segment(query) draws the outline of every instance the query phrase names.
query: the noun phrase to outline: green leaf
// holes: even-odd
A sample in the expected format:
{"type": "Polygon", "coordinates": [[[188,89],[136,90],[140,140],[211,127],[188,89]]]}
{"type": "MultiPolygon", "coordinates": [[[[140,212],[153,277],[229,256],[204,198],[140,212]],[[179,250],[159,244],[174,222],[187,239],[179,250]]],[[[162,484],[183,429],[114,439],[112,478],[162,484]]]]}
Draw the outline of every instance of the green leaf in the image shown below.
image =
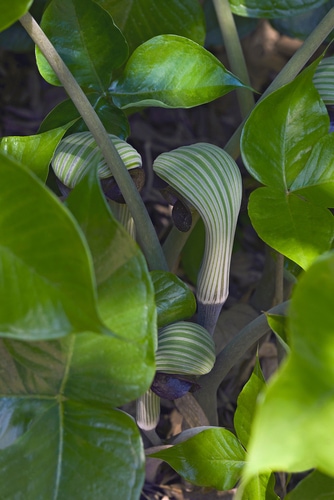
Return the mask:
{"type": "Polygon", "coordinates": [[[286,17],[295,15],[324,4],[328,0],[304,0],[301,2],[292,2],[289,0],[278,0],[274,2],[271,0],[229,0],[232,12],[238,15],[248,17],[265,18],[286,17]]]}
{"type": "Polygon", "coordinates": [[[311,201],[323,207],[334,207],[334,165],[333,161],[334,139],[334,135],[332,132],[321,139],[316,143],[308,160],[304,168],[291,185],[290,191],[311,201]]]}
{"type": "MultiPolygon", "coordinates": [[[[88,99],[101,120],[108,133],[116,135],[122,139],[126,139],[130,133],[128,120],[123,111],[122,111],[113,104],[110,94],[106,93],[102,96],[95,92],[87,94],[88,99]]],[[[38,132],[44,132],[65,125],[73,120],[77,120],[69,130],[69,134],[89,130],[73,103],[70,99],[68,99],[55,106],[43,121],[38,132]]]]}
{"type": "Polygon", "coordinates": [[[0,25],[0,31],[2,31],[8,27],[16,21],[26,13],[27,13],[29,9],[33,2],[33,0],[14,0],[9,3],[5,0],[1,0],[0,3],[1,16],[0,25]]]}
{"type": "Polygon", "coordinates": [[[155,37],[138,47],[127,62],[124,72],[112,92],[115,104],[122,108],[137,106],[157,106],[173,108],[187,108],[211,101],[225,94],[238,87],[245,87],[234,75],[230,73],[216,57],[196,43],[184,37],[173,35],[162,35],[155,37]]]}
{"type": "Polygon", "coordinates": [[[334,66],[334,57],[325,57],[320,63],[317,68],[314,75],[313,82],[321,97],[326,105],[334,105],[334,88],[333,84],[334,66]]]}
{"type": "Polygon", "coordinates": [[[66,126],[57,128],[51,131],[30,136],[15,136],[5,137],[0,140],[0,152],[11,157],[15,160],[25,165],[40,178],[45,181],[47,177],[50,163],[54,152],[57,146],[70,124],[66,126]]]}
{"type": "Polygon", "coordinates": [[[233,488],[240,477],[242,469],[245,463],[245,452],[238,440],[232,433],[223,428],[212,428],[201,432],[186,441],[151,455],[150,456],[164,460],[183,477],[188,481],[197,485],[215,488],[218,490],[225,490],[233,488]]]}
{"type": "MultiPolygon", "coordinates": [[[[109,370],[115,371],[114,375],[124,387],[123,391],[133,392],[133,377],[136,372],[148,389],[155,373],[154,354],[157,338],[156,311],[153,287],[144,257],[139,248],[121,225],[113,218],[102,192],[95,172],[91,171],[89,175],[85,176],[68,197],[67,205],[83,230],[92,254],[98,289],[98,308],[104,323],[118,336],[110,345],[108,356],[113,356],[114,364],[109,366],[109,370]]],[[[106,350],[103,339],[95,336],[91,341],[91,347],[86,350],[88,344],[84,344],[84,351],[79,354],[78,361],[90,355],[90,350],[106,350]]],[[[84,392],[85,386],[91,384],[88,376],[86,381],[79,369],[77,377],[77,381],[84,392]]],[[[104,391],[108,391],[107,383],[104,391]]]]}
{"type": "Polygon", "coordinates": [[[274,490],[275,486],[275,475],[269,472],[267,473],[263,473],[259,475],[252,478],[245,486],[241,486],[242,494],[239,498],[242,500],[280,500],[280,497],[276,495],[274,490]]]}
{"type": "Polygon", "coordinates": [[[140,45],[151,38],[161,34],[175,34],[189,38],[202,45],[204,44],[205,34],[205,25],[203,13],[199,2],[191,0],[159,0],[159,3],[154,0],[95,0],[98,4],[109,12],[127,40],[130,54],[140,45]]]}
{"type": "Polygon", "coordinates": [[[334,478],[327,476],[323,474],[317,470],[315,470],[298,483],[296,487],[292,491],[286,495],[285,500],[329,500],[334,497],[334,478]]]}
{"type": "Polygon", "coordinates": [[[248,478],[262,471],[273,470],[284,470],[288,472],[294,472],[316,468],[327,475],[333,475],[334,465],[334,437],[331,431],[334,415],[333,385],[334,377],[334,325],[333,306],[334,284],[334,252],[328,252],[315,261],[308,271],[302,275],[294,290],[288,314],[288,324],[291,340],[291,353],[282,367],[272,379],[264,393],[256,413],[249,446],[249,460],[246,466],[245,477],[248,478]]]}
{"type": "Polygon", "coordinates": [[[85,359],[85,370],[92,384],[96,389],[95,400],[91,400],[89,392],[83,391],[72,397],[76,374],[75,367],[80,350],[76,352],[77,339],[81,345],[88,340],[87,351],[90,346],[89,337],[98,337],[108,343],[112,341],[111,337],[84,333],[82,336],[69,336],[59,341],[30,343],[8,340],[0,340],[0,394],[0,409],[2,417],[0,425],[0,471],[1,493],[4,498],[22,498],[22,491],[27,500],[39,498],[54,498],[104,499],[109,497],[111,490],[116,497],[136,500],[139,496],[144,477],[144,460],[141,439],[135,424],[131,418],[110,406],[115,392],[122,393],[122,388],[115,386],[113,378],[108,371],[109,364],[114,359],[98,351],[90,351],[90,357],[85,359]],[[109,380],[109,390],[104,390],[109,380]],[[18,467],[22,472],[17,475],[18,467]]]}
{"type": "Polygon", "coordinates": [[[312,263],[314,259],[324,252],[330,249],[334,234],[334,221],[333,216],[328,210],[313,204],[301,198],[293,193],[285,194],[272,188],[258,188],[251,194],[248,209],[252,224],[259,236],[269,245],[298,264],[305,270],[312,263]]]}
{"type": "Polygon", "coordinates": [[[244,127],[241,139],[241,149],[243,160],[248,171],[255,179],[264,184],[286,192],[291,186],[295,179],[305,166],[314,146],[329,130],[329,120],[326,108],[312,82],[313,76],[318,60],[299,75],[295,80],[269,95],[254,108],[244,127]]]}
{"type": "Polygon", "coordinates": [[[0,290],[0,336],[36,340],[59,337],[69,333],[86,331],[107,332],[106,327],[102,324],[97,310],[95,284],[91,259],[87,245],[78,226],[71,215],[42,183],[29,171],[0,153],[0,265],[1,269],[0,290]]]}
{"type": "Polygon", "coordinates": [[[184,319],[189,318],[196,312],[196,300],[194,295],[185,283],[172,273],[161,271],[152,271],[150,274],[155,290],[155,296],[158,318],[158,327],[162,327],[169,324],[184,319]]]}
{"type": "MultiPolygon", "coordinates": [[[[127,57],[128,49],[126,42],[122,34],[113,22],[109,14],[92,0],[52,0],[46,9],[42,18],[41,26],[80,85],[84,88],[94,89],[103,92],[108,89],[111,81],[112,71],[123,63],[127,57]]],[[[37,46],[36,51],[37,64],[40,72],[44,79],[54,85],[60,85],[58,78],[48,64],[37,46]]]]}
{"type": "Polygon", "coordinates": [[[277,339],[285,350],[288,352],[290,351],[289,346],[289,342],[287,328],[287,317],[285,316],[265,313],[268,323],[271,329],[275,334],[277,339]]]}
{"type": "Polygon", "coordinates": [[[234,417],[234,425],[237,436],[243,446],[247,449],[248,442],[256,404],[259,394],[265,386],[265,382],[258,358],[257,360],[250,378],[243,388],[238,397],[237,406],[234,417]]]}

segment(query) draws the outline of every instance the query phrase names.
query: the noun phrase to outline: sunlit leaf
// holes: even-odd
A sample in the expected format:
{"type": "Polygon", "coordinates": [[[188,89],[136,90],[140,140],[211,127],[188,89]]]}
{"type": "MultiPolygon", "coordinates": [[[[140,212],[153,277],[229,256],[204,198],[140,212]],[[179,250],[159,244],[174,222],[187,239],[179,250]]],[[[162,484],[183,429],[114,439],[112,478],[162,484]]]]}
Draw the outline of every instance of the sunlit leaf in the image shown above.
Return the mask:
{"type": "MultiPolygon", "coordinates": [[[[111,80],[112,70],[118,67],[125,61],[128,51],[126,42],[122,34],[113,22],[109,14],[92,0],[52,0],[46,9],[42,17],[41,26],[76,79],[82,87],[103,91],[107,90],[111,80]]],[[[37,46],[36,51],[37,62],[39,70],[45,80],[54,85],[60,85],[58,78],[48,64],[37,46]]]]}
{"type": "Polygon", "coordinates": [[[73,332],[87,331],[106,332],[97,311],[95,283],[91,259],[87,245],[77,224],[71,215],[42,183],[29,171],[5,156],[0,154],[0,281],[0,336],[34,340],[54,338],[73,332]]]}
{"type": "Polygon", "coordinates": [[[175,34],[189,38],[202,45],[204,44],[205,34],[205,26],[203,14],[199,1],[189,0],[152,0],[96,0],[96,2],[109,12],[116,24],[120,29],[128,42],[130,55],[136,47],[153,37],[162,34],[175,34]]]}
{"type": "Polygon", "coordinates": [[[238,87],[244,87],[240,80],[228,71],[218,59],[200,45],[184,37],[173,35],[163,35],[155,37],[138,47],[127,62],[124,72],[112,92],[116,105],[122,108],[133,106],[157,106],[175,108],[179,107],[186,108],[209,102],[225,94],[238,87]]]}
{"type": "Polygon", "coordinates": [[[327,2],[327,0],[305,0],[296,2],[292,2],[289,0],[278,0],[274,2],[271,0],[229,0],[232,12],[241,16],[261,18],[265,18],[286,17],[298,14],[319,6],[327,2]]]}
{"type": "Polygon", "coordinates": [[[245,463],[245,452],[237,438],[229,431],[223,428],[213,428],[203,431],[184,442],[151,455],[151,456],[164,460],[188,481],[194,484],[202,486],[206,486],[222,490],[233,488],[240,477],[242,469],[245,463]]]}
{"type": "Polygon", "coordinates": [[[264,393],[256,413],[249,446],[249,458],[244,475],[248,478],[266,469],[294,472],[316,468],[332,477],[334,469],[334,437],[331,431],[334,415],[333,385],[334,381],[334,325],[333,306],[334,284],[334,252],[328,252],[319,258],[300,279],[294,290],[288,314],[288,324],[291,340],[291,353],[282,367],[272,379],[264,393]]]}
{"type": "Polygon", "coordinates": [[[45,133],[28,136],[17,136],[3,137],[0,141],[0,152],[11,157],[15,160],[25,165],[40,178],[44,181],[46,180],[51,160],[54,152],[57,146],[70,124],[66,126],[57,128],[45,133]]]}
{"type": "Polygon", "coordinates": [[[0,21],[0,31],[2,31],[12,24],[25,14],[29,9],[33,2],[33,0],[14,0],[9,3],[5,0],[1,0],[0,3],[1,16],[0,21]]]}
{"type": "Polygon", "coordinates": [[[324,104],[312,83],[312,79],[317,63],[317,61],[305,70],[292,82],[272,93],[256,106],[244,126],[241,141],[242,156],[246,167],[250,174],[261,183],[286,192],[295,179],[305,166],[314,146],[329,131],[329,118],[324,104]]]}
{"type": "Polygon", "coordinates": [[[252,224],[260,237],[273,248],[289,258],[305,269],[311,264],[314,259],[331,247],[334,235],[334,218],[330,211],[307,201],[292,193],[286,195],[272,188],[258,188],[251,194],[248,208],[252,224]]]}

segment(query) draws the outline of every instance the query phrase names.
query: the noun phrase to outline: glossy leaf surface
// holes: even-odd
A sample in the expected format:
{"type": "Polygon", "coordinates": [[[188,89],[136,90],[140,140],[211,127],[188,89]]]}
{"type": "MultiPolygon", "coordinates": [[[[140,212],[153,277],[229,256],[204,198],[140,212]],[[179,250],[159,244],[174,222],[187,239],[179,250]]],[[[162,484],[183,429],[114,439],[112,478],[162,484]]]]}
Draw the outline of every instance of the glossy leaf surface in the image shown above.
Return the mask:
{"type": "Polygon", "coordinates": [[[202,45],[204,44],[205,34],[205,26],[203,14],[201,7],[198,1],[190,0],[159,0],[159,3],[154,0],[96,0],[96,2],[109,12],[117,26],[119,27],[128,42],[130,55],[136,47],[153,37],[162,34],[175,34],[189,38],[202,45]]]}
{"type": "MultiPolygon", "coordinates": [[[[101,92],[107,90],[111,80],[112,70],[120,66],[126,59],[128,52],[127,44],[122,34],[113,22],[109,14],[92,0],[68,0],[64,2],[60,0],[52,0],[46,9],[42,18],[41,26],[76,79],[80,86],[97,90],[101,92]]],[[[54,85],[60,85],[60,82],[38,48],[36,54],[38,67],[41,74],[45,80],[54,85]]]]}
{"type": "MultiPolygon", "coordinates": [[[[0,466],[1,494],[6,498],[21,498],[22,492],[27,500],[38,498],[59,498],[102,499],[107,498],[112,490],[121,498],[137,499],[143,480],[143,465],[144,461],[140,436],[133,420],[123,413],[112,408],[113,394],[119,390],[108,373],[108,364],[113,361],[105,355],[101,357],[101,352],[90,350],[90,357],[85,359],[85,371],[97,391],[92,399],[85,389],[74,398],[72,388],[76,378],[75,367],[77,363],[77,339],[81,347],[95,333],[81,336],[70,336],[59,341],[28,343],[4,339],[0,342],[1,362],[0,390],[1,394],[0,405],[2,418],[0,424],[0,466]],[[109,380],[109,391],[104,390],[109,380]],[[18,467],[22,473],[17,474],[18,467]]],[[[99,336],[109,343],[112,339],[106,336],[99,336]]]]}
{"type": "MultiPolygon", "coordinates": [[[[126,139],[129,134],[129,127],[128,120],[123,111],[116,107],[113,103],[110,96],[107,92],[102,96],[95,92],[87,94],[88,99],[101,120],[108,133],[116,135],[122,139],[126,139]]],[[[68,132],[73,133],[87,131],[88,129],[84,121],[80,117],[79,113],[71,100],[68,99],[55,106],[51,112],[46,117],[43,121],[38,132],[44,132],[64,125],[73,120],[77,120],[71,127],[68,132]]]]}
{"type": "Polygon", "coordinates": [[[314,146],[329,131],[329,118],[325,107],[312,83],[312,79],[316,66],[316,62],[300,74],[294,81],[269,95],[255,107],[244,127],[241,140],[241,149],[246,168],[253,177],[263,184],[285,191],[290,188],[294,180],[304,168],[314,146]]]}
{"type": "Polygon", "coordinates": [[[243,446],[247,449],[248,442],[255,409],[258,396],[265,386],[265,382],[258,358],[257,357],[256,363],[250,378],[243,388],[238,397],[237,406],[234,417],[234,426],[238,437],[243,446]]]}
{"type": "Polygon", "coordinates": [[[286,495],[285,500],[329,500],[334,497],[334,478],[326,475],[316,470],[314,470],[305,478],[299,482],[295,488],[291,492],[286,495]]]}
{"type": "Polygon", "coordinates": [[[196,301],[194,295],[185,283],[180,280],[177,276],[172,273],[161,271],[152,271],[150,274],[155,290],[155,296],[158,318],[158,326],[161,327],[177,321],[191,317],[196,312],[196,301]]]}
{"type": "Polygon", "coordinates": [[[240,477],[242,468],[245,463],[245,452],[238,440],[231,432],[223,428],[212,428],[199,433],[186,441],[152,455],[151,456],[164,460],[188,481],[197,485],[210,487],[222,490],[233,488],[240,477]]]}
{"type": "Polygon", "coordinates": [[[112,92],[115,104],[122,108],[134,106],[157,106],[175,108],[181,107],[186,108],[199,105],[213,100],[229,92],[237,87],[244,86],[235,76],[231,74],[215,56],[193,41],[183,37],[174,35],[162,35],[155,37],[138,47],[127,62],[124,72],[112,92]]]}
{"type": "Polygon", "coordinates": [[[334,234],[334,217],[328,210],[313,204],[292,193],[286,195],[272,188],[259,188],[251,194],[249,202],[249,213],[252,224],[259,236],[272,247],[298,264],[305,270],[317,256],[330,249],[334,234]]]}
{"type": "Polygon", "coordinates": [[[334,375],[334,344],[333,335],[334,327],[333,306],[334,284],[334,252],[328,252],[319,258],[301,278],[294,290],[288,314],[288,324],[291,340],[291,353],[277,375],[272,378],[262,398],[256,413],[249,448],[249,461],[246,466],[245,474],[247,478],[268,469],[292,472],[316,468],[329,475],[333,475],[334,465],[334,438],[331,431],[334,415],[333,391],[334,375]]]}
{"type": "Polygon", "coordinates": [[[43,184],[29,171],[5,156],[0,155],[0,253],[1,271],[0,292],[0,336],[38,340],[58,337],[73,332],[87,331],[106,332],[97,311],[95,284],[91,259],[87,245],[74,219],[43,184]]]}
{"type": "Polygon", "coordinates": [[[3,137],[0,142],[0,152],[11,157],[15,160],[27,166],[35,174],[44,181],[46,180],[51,160],[56,147],[66,131],[68,127],[64,126],[45,133],[28,136],[17,136],[3,137]]]}
{"type": "Polygon", "coordinates": [[[1,0],[0,3],[1,16],[0,23],[0,31],[2,31],[8,27],[16,21],[26,13],[29,9],[33,2],[33,0],[14,0],[9,3],[5,0],[1,0]]]}
{"type": "Polygon", "coordinates": [[[243,493],[238,497],[241,500],[280,500],[280,498],[275,492],[275,475],[269,472],[267,473],[262,473],[257,476],[252,478],[247,484],[241,487],[243,493]]]}
{"type": "MultiPolygon", "coordinates": [[[[154,359],[154,352],[156,344],[156,310],[154,298],[154,290],[144,257],[139,248],[125,230],[113,217],[102,193],[95,172],[93,171],[82,180],[71,193],[67,200],[67,204],[85,234],[93,259],[98,290],[98,309],[104,322],[118,337],[113,340],[106,355],[111,356],[114,361],[109,367],[125,392],[133,393],[134,377],[138,377],[136,383],[148,388],[153,378],[155,370],[154,359]]],[[[105,352],[104,340],[100,337],[93,337],[91,341],[91,346],[83,351],[77,359],[81,360],[90,355],[90,350],[105,352]]],[[[88,376],[86,381],[78,368],[77,381],[83,391],[86,386],[91,384],[88,376]]],[[[104,390],[108,391],[107,382],[104,390]]]]}
{"type": "Polygon", "coordinates": [[[307,0],[290,2],[290,0],[280,0],[273,2],[270,0],[229,0],[232,12],[238,15],[247,17],[266,18],[284,17],[293,16],[324,4],[328,0],[307,0]]]}

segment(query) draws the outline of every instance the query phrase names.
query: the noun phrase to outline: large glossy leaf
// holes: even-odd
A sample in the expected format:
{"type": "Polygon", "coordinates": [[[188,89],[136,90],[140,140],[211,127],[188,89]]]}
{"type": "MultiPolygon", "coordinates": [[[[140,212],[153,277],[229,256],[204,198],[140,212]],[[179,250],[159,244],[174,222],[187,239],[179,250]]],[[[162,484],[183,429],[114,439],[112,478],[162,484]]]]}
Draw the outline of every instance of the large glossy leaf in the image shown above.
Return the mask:
{"type": "Polygon", "coordinates": [[[91,259],[87,245],[78,226],[71,215],[31,172],[0,153],[0,270],[0,335],[17,338],[38,340],[59,337],[71,332],[89,331],[104,332],[108,330],[102,324],[97,311],[95,284],[91,259]]]}
{"type": "Polygon", "coordinates": [[[298,484],[291,492],[286,495],[285,500],[329,500],[334,497],[334,478],[326,475],[314,469],[308,476],[298,483],[298,484]]]}
{"type": "Polygon", "coordinates": [[[202,486],[206,486],[222,490],[233,488],[240,477],[242,468],[245,463],[245,452],[237,438],[229,431],[223,428],[212,428],[203,431],[184,442],[151,455],[152,456],[166,461],[180,474],[187,480],[194,484],[202,486]]]}
{"type": "Polygon", "coordinates": [[[229,72],[217,58],[198,44],[184,37],[173,35],[163,35],[155,37],[138,47],[127,62],[124,72],[112,92],[116,105],[122,108],[134,106],[157,106],[175,108],[180,107],[187,108],[211,101],[229,92],[237,87],[244,86],[236,77],[229,72]]]}
{"type": "MultiPolygon", "coordinates": [[[[14,498],[32,500],[39,498],[105,499],[113,495],[118,498],[137,499],[142,485],[144,460],[140,436],[133,420],[123,413],[113,409],[114,394],[118,393],[116,400],[127,401],[127,395],[121,397],[122,387],[117,384],[108,368],[115,360],[107,346],[113,339],[104,335],[87,334],[80,336],[70,336],[60,341],[28,343],[3,339],[0,343],[1,356],[0,399],[1,416],[0,425],[0,469],[1,493],[4,498],[14,498]],[[84,387],[74,397],[73,392],[77,374],[75,368],[78,363],[85,365],[84,375],[91,381],[87,392],[84,387]],[[100,345],[100,350],[93,349],[90,341],[94,336],[105,340],[105,345],[100,345]],[[85,343],[90,355],[81,360],[77,360],[85,343]],[[90,390],[94,385],[96,392],[92,397],[90,390]],[[80,346],[77,350],[77,339],[80,346]]],[[[143,391],[137,387],[133,392],[138,396],[143,391]]],[[[137,375],[132,379],[136,383],[137,375]]]]}
{"type": "MultiPolygon", "coordinates": [[[[128,120],[123,111],[116,107],[113,103],[110,95],[106,92],[102,97],[99,93],[93,92],[86,95],[103,124],[108,133],[116,135],[122,139],[126,139],[130,133],[128,120]]],[[[71,127],[68,132],[70,134],[78,132],[87,131],[88,129],[85,123],[72,101],[69,99],[62,102],[53,108],[43,121],[38,132],[43,132],[51,130],[57,127],[63,126],[73,120],[77,120],[71,127]]]]}
{"type": "Polygon", "coordinates": [[[155,0],[96,0],[96,2],[108,11],[113,18],[116,24],[121,30],[128,42],[130,55],[136,47],[153,37],[162,34],[175,34],[189,38],[202,45],[204,44],[205,34],[205,26],[203,14],[200,4],[197,0],[159,0],[159,3],[155,0]]]}
{"type": "Polygon", "coordinates": [[[161,271],[151,271],[151,276],[155,290],[155,295],[158,317],[158,326],[161,327],[177,321],[191,317],[196,311],[196,300],[194,295],[191,291],[188,286],[172,273],[161,271]]]}
{"type": "Polygon", "coordinates": [[[252,176],[265,185],[271,186],[286,192],[305,165],[311,153],[313,146],[329,131],[329,118],[325,107],[312,83],[312,78],[318,62],[315,62],[298,76],[294,81],[271,94],[255,107],[244,127],[241,140],[241,147],[242,155],[246,168],[252,176]]]}
{"type": "Polygon", "coordinates": [[[333,160],[334,144],[334,134],[332,133],[323,137],[314,147],[306,165],[291,185],[290,191],[295,193],[300,196],[304,197],[321,206],[326,207],[334,207],[334,164],[333,160]]]}
{"type": "MultiPolygon", "coordinates": [[[[67,204],[84,232],[92,254],[98,288],[98,307],[102,318],[106,325],[121,338],[110,344],[115,361],[115,375],[131,392],[131,378],[135,372],[144,377],[148,387],[154,375],[154,352],[157,338],[156,311],[154,296],[154,290],[144,257],[139,248],[126,231],[113,217],[103,195],[95,172],[91,171],[74,189],[67,200],[67,204]],[[129,343],[125,343],[121,339],[126,339],[129,343]]],[[[99,337],[93,337],[91,349],[96,350],[105,349],[99,337]]],[[[77,379],[83,388],[91,382],[84,380],[79,372],[77,379]]],[[[89,354],[89,348],[87,352],[82,352],[78,359],[82,359],[89,354]]]]}
{"type": "Polygon", "coordinates": [[[307,0],[290,2],[290,0],[278,0],[274,2],[271,0],[229,0],[232,12],[239,15],[248,17],[265,18],[286,17],[293,16],[324,4],[328,0],[307,0]]]}
{"type": "Polygon", "coordinates": [[[0,152],[8,155],[17,161],[27,166],[40,178],[45,181],[47,177],[50,163],[54,152],[59,142],[70,124],[66,126],[57,128],[51,131],[31,136],[15,136],[5,137],[0,140],[0,152]]]}
{"type": "Polygon", "coordinates": [[[253,192],[250,197],[248,210],[252,224],[260,237],[273,248],[289,258],[306,270],[315,258],[330,248],[334,235],[334,218],[330,211],[301,198],[293,193],[285,194],[272,188],[263,187],[253,192]]]}
{"type": "MultiPolygon", "coordinates": [[[[122,34],[114,24],[109,14],[92,0],[52,0],[46,9],[42,18],[41,26],[76,79],[82,87],[94,89],[100,92],[107,90],[111,80],[112,70],[118,67],[125,61],[128,51],[126,42],[122,34]]],[[[38,48],[36,48],[36,53],[38,68],[44,79],[54,85],[60,85],[57,77],[38,48]]]]}
{"type": "Polygon", "coordinates": [[[280,498],[275,492],[275,477],[273,473],[267,472],[254,477],[245,485],[238,490],[239,496],[236,497],[241,500],[280,500],[280,498]]]}
{"type": "Polygon", "coordinates": [[[256,413],[249,446],[249,461],[246,466],[245,476],[248,478],[257,473],[270,469],[292,472],[316,468],[333,477],[334,465],[334,437],[331,431],[334,417],[333,385],[334,381],[334,325],[333,306],[334,284],[334,252],[328,252],[319,258],[301,278],[294,290],[288,314],[288,324],[291,340],[291,353],[278,373],[273,377],[264,393],[256,413]]]}
{"type": "Polygon", "coordinates": [[[6,28],[12,24],[25,14],[29,9],[33,2],[33,0],[14,0],[9,3],[5,0],[1,0],[0,3],[1,18],[0,19],[0,31],[2,31],[6,28]]]}

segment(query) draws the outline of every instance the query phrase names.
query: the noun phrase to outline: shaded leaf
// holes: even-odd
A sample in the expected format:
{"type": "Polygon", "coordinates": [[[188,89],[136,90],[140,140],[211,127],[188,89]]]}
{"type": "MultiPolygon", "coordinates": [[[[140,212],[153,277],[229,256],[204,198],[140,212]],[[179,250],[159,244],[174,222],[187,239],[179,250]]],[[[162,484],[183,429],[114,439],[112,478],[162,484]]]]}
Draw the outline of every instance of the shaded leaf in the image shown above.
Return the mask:
{"type": "Polygon", "coordinates": [[[321,97],[326,105],[334,105],[334,88],[333,84],[334,66],[334,57],[325,57],[319,64],[316,70],[313,78],[313,82],[321,97]]]}
{"type": "Polygon", "coordinates": [[[288,352],[290,351],[289,346],[289,342],[287,328],[287,317],[285,316],[265,313],[268,323],[271,329],[275,334],[278,340],[284,349],[288,352]]]}
{"type": "Polygon", "coordinates": [[[234,487],[241,474],[241,470],[245,463],[245,452],[238,440],[232,433],[223,428],[211,428],[202,432],[179,444],[151,455],[150,456],[164,460],[189,482],[201,486],[205,486],[215,488],[219,490],[226,490],[234,487]]]}
{"type": "MultiPolygon", "coordinates": [[[[80,86],[97,90],[101,92],[106,91],[110,83],[113,69],[119,67],[126,59],[128,52],[127,44],[122,34],[113,22],[109,14],[92,0],[68,0],[64,2],[60,0],[52,0],[46,9],[42,17],[41,26],[76,79],[80,86]]],[[[36,51],[37,64],[41,74],[46,81],[54,85],[61,85],[58,79],[37,46],[36,51]]]]}
{"type": "Polygon", "coordinates": [[[196,312],[196,300],[194,295],[186,284],[175,275],[172,273],[161,271],[152,271],[150,274],[155,290],[155,296],[158,318],[158,327],[162,327],[174,322],[191,317],[196,312]]]}
{"type": "Polygon", "coordinates": [[[334,234],[334,221],[333,216],[327,209],[314,205],[292,193],[286,195],[282,192],[278,191],[273,188],[259,188],[251,194],[248,209],[252,224],[260,237],[273,248],[298,264],[304,269],[308,267],[317,256],[330,249],[334,234]]]}
{"type": "Polygon", "coordinates": [[[269,472],[267,473],[263,473],[259,475],[252,478],[246,485],[241,487],[242,493],[238,498],[241,500],[280,500],[280,498],[275,492],[275,475],[269,472]]]}
{"type": "Polygon", "coordinates": [[[16,21],[26,13],[29,9],[33,2],[33,0],[14,0],[9,3],[5,0],[1,0],[0,4],[1,10],[0,31],[2,31],[8,27],[16,21]]]}
{"type": "Polygon", "coordinates": [[[241,16],[261,18],[289,17],[306,11],[324,4],[328,0],[304,0],[301,2],[292,2],[289,0],[278,0],[274,2],[271,0],[229,0],[232,12],[241,16]]]}
{"type": "Polygon", "coordinates": [[[17,163],[0,154],[0,175],[1,179],[0,192],[0,263],[1,269],[0,292],[0,335],[9,337],[38,340],[62,336],[72,332],[88,331],[107,332],[101,321],[97,310],[95,284],[91,259],[87,245],[78,226],[70,214],[35,176],[17,163]]]}
{"type": "Polygon", "coordinates": [[[213,100],[225,94],[238,87],[244,87],[240,80],[228,71],[218,59],[198,44],[184,37],[173,35],[163,35],[155,37],[138,47],[128,61],[120,79],[112,90],[113,97],[116,105],[122,108],[137,106],[157,106],[173,108],[181,107],[186,108],[199,105],[213,100]]]}
{"type": "Polygon", "coordinates": [[[265,386],[265,382],[258,358],[257,360],[250,378],[243,388],[238,397],[237,406],[234,417],[234,425],[238,438],[244,447],[247,449],[248,442],[255,409],[258,397],[260,393],[265,386]]]}
{"type": "Polygon", "coordinates": [[[295,179],[305,166],[314,146],[329,131],[329,120],[326,108],[312,82],[313,76],[318,60],[299,75],[294,81],[284,86],[267,97],[255,107],[244,126],[241,141],[242,156],[246,167],[250,174],[260,182],[266,185],[286,192],[291,186],[295,179]]]}
{"type": "Polygon", "coordinates": [[[3,137],[0,142],[0,152],[11,157],[15,160],[25,165],[40,178],[45,181],[47,177],[50,163],[54,152],[57,146],[70,124],[66,125],[45,133],[28,136],[17,136],[3,137]]]}
{"type": "Polygon", "coordinates": [[[334,252],[328,252],[315,261],[308,271],[302,275],[294,290],[288,316],[288,324],[291,340],[291,353],[277,374],[271,379],[260,403],[255,416],[249,448],[249,458],[245,471],[246,479],[267,469],[293,472],[317,468],[325,474],[333,475],[334,465],[334,438],[331,429],[334,416],[333,385],[334,379],[334,326],[333,307],[334,285],[334,252]]]}
{"type": "Polygon", "coordinates": [[[127,40],[130,54],[134,51],[136,47],[153,37],[162,34],[175,34],[189,38],[202,45],[204,44],[205,34],[205,24],[202,10],[199,2],[191,0],[159,0],[159,3],[154,0],[96,0],[96,2],[109,12],[127,40]]]}
{"type": "Polygon", "coordinates": [[[329,500],[334,497],[334,478],[325,475],[317,470],[314,470],[305,478],[299,482],[295,488],[291,492],[286,495],[285,500],[329,500]]]}

